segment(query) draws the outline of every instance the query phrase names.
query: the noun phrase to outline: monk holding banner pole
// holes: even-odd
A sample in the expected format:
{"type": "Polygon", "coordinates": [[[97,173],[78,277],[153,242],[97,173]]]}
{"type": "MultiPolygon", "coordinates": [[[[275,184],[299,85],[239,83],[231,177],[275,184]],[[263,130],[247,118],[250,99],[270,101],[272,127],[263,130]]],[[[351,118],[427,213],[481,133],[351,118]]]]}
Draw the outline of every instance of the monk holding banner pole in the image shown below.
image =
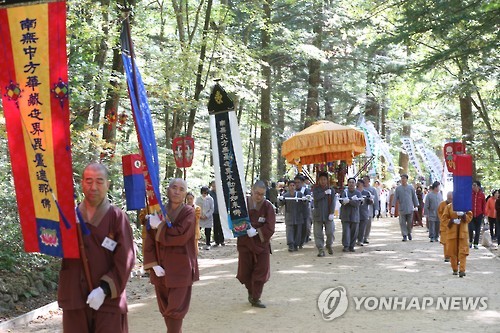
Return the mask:
{"type": "Polygon", "coordinates": [[[84,170],[82,180],[82,189],[85,197],[82,203],[77,208],[82,219],[81,224],[86,224],[91,234],[82,238],[88,264],[89,272],[85,271],[82,261],[78,259],[63,259],[59,278],[58,301],[59,305],[63,310],[63,330],[68,333],[107,332],[128,333],[127,314],[127,306],[125,288],[135,261],[132,232],[128,218],[122,210],[110,204],[107,197],[110,182],[107,169],[104,165],[97,163],[91,163],[84,170]],[[90,281],[86,276],[90,272],[90,281]]]}

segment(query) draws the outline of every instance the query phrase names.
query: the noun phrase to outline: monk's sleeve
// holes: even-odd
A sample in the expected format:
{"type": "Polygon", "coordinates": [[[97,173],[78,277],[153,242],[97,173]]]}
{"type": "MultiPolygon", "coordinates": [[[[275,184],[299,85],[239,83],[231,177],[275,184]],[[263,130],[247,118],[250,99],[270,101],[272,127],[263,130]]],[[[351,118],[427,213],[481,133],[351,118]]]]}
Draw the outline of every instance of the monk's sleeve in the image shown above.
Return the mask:
{"type": "Polygon", "coordinates": [[[275,230],[276,217],[272,204],[266,202],[265,207],[261,208],[265,210],[265,214],[266,222],[258,229],[259,239],[260,237],[261,242],[266,243],[264,242],[269,242],[275,230]]]}
{"type": "Polygon", "coordinates": [[[179,215],[176,219],[175,223],[171,227],[167,227],[165,223],[161,223],[156,234],[156,241],[165,246],[181,246],[185,245],[188,241],[194,237],[195,233],[195,213],[193,207],[186,207],[179,215]]]}
{"type": "Polygon", "coordinates": [[[473,213],[470,211],[468,211],[465,215],[465,221],[467,224],[471,221],[473,217],[473,213]]]}
{"type": "Polygon", "coordinates": [[[154,230],[150,230],[146,232],[146,236],[143,247],[144,255],[144,269],[146,270],[158,265],[158,260],[156,252],[156,247],[154,235],[154,230]]]}
{"type": "Polygon", "coordinates": [[[117,245],[113,254],[113,260],[114,262],[110,270],[100,279],[109,285],[112,299],[120,296],[123,291],[124,290],[129,277],[135,263],[135,255],[132,232],[127,216],[120,210],[117,217],[118,220],[116,224],[115,239],[117,245]]]}

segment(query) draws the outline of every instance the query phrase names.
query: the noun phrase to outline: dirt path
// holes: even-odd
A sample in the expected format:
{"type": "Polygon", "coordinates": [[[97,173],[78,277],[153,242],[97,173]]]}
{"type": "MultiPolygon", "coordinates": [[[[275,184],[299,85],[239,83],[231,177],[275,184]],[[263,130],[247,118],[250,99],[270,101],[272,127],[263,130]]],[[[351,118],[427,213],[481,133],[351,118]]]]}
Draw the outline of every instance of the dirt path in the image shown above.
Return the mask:
{"type": "MultiPolygon", "coordinates": [[[[374,222],[369,246],[357,248],[355,253],[343,253],[340,246],[341,224],[336,220],[334,255],[317,258],[312,241],[298,252],[288,253],[284,238],[284,224],[279,223],[273,241],[274,253],[271,258],[271,280],[265,285],[262,301],[267,305],[267,309],[252,308],[246,300],[246,290],[235,278],[237,263],[235,241],[231,241],[226,247],[201,252],[199,261],[201,280],[194,285],[190,310],[184,322],[184,332],[252,332],[263,329],[268,332],[302,332],[322,330],[341,332],[469,332],[473,331],[490,332],[499,332],[500,318],[500,261],[494,253],[482,247],[478,250],[471,250],[467,263],[467,275],[464,279],[453,275],[449,263],[443,263],[441,244],[429,242],[425,228],[418,227],[414,229],[414,241],[402,243],[398,223],[396,218],[385,218],[374,222]],[[330,321],[325,321],[318,309],[318,297],[327,288],[344,287],[347,293],[348,309],[343,315],[330,321]],[[461,309],[461,298],[450,301],[449,297],[488,297],[476,305],[488,304],[486,310],[445,310],[436,307],[439,299],[461,309]],[[401,305],[395,310],[371,310],[382,297],[394,299],[397,295],[400,301],[406,296],[405,307],[412,307],[408,310],[401,310],[401,305]],[[361,297],[369,297],[368,302],[360,303],[360,310],[355,307],[361,297]],[[422,309],[425,300],[426,309],[422,309]]],[[[162,318],[158,312],[153,290],[146,279],[133,279],[129,284],[129,327],[131,333],[147,332],[153,333],[166,331],[162,318]]],[[[18,328],[10,332],[62,332],[60,311],[31,322],[27,327],[18,328]]]]}

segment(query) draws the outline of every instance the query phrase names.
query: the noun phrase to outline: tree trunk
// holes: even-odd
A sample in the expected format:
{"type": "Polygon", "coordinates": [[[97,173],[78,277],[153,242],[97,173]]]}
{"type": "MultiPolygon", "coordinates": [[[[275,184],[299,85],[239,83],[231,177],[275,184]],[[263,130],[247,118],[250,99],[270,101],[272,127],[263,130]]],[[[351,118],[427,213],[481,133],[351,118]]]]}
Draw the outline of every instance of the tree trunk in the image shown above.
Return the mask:
{"type": "Polygon", "coordinates": [[[121,86],[121,82],[116,73],[123,73],[123,64],[121,56],[121,52],[119,48],[115,47],[113,53],[112,73],[110,81],[110,87],[108,90],[105,106],[105,111],[104,116],[106,121],[103,127],[103,138],[109,145],[106,153],[110,156],[113,156],[115,147],[116,137],[116,128],[118,113],[117,111],[120,97],[119,93],[121,86]]]}
{"type": "Polygon", "coordinates": [[[323,81],[323,85],[325,93],[325,98],[324,96],[325,102],[324,108],[325,110],[325,119],[332,120],[333,120],[333,109],[330,96],[328,92],[332,89],[332,84],[330,76],[326,75],[323,81]]]}
{"type": "Polygon", "coordinates": [[[261,43],[264,54],[262,58],[263,63],[261,68],[263,77],[265,81],[265,87],[261,88],[261,98],[260,102],[261,116],[260,154],[260,170],[259,175],[260,179],[266,181],[270,180],[272,163],[271,161],[272,151],[272,141],[271,110],[271,77],[270,58],[267,53],[270,46],[271,38],[269,32],[269,28],[271,17],[271,8],[272,0],[264,1],[263,5],[265,26],[261,33],[262,42],[261,43]]]}
{"type": "MultiPolygon", "coordinates": [[[[277,112],[278,116],[277,119],[277,123],[275,135],[276,139],[277,160],[276,169],[277,179],[279,179],[285,175],[286,171],[286,166],[284,157],[282,155],[282,145],[284,141],[285,118],[285,114],[283,98],[283,94],[280,94],[277,103],[277,112]]],[[[277,82],[281,82],[281,67],[277,67],[277,82]]]]}
{"type": "MultiPolygon", "coordinates": [[[[401,135],[403,137],[410,137],[411,135],[411,124],[410,122],[411,114],[409,111],[405,111],[403,117],[403,125],[401,135]]],[[[406,153],[400,152],[399,157],[400,175],[404,174],[408,174],[409,166],[409,157],[406,153]]]]}
{"type": "MultiPolygon", "coordinates": [[[[321,62],[316,59],[308,59],[308,89],[306,109],[306,114],[304,128],[309,126],[319,118],[319,86],[321,82],[321,62]]],[[[323,15],[322,10],[322,5],[320,1],[314,1],[313,9],[313,13],[315,16],[313,29],[314,37],[312,44],[321,50],[322,48],[322,27],[323,23],[322,19],[323,15]]]]}
{"type": "MultiPolygon", "coordinates": [[[[202,85],[202,81],[203,67],[206,56],[206,44],[211,15],[212,4],[213,0],[208,0],[205,15],[204,29],[202,35],[202,43],[200,53],[196,78],[194,98],[195,101],[199,101],[200,95],[204,88],[204,85],[202,85]]],[[[188,121],[187,132],[187,136],[192,136],[192,134],[195,122],[195,119],[197,108],[196,102],[195,106],[191,108],[189,115],[188,121]]]]}

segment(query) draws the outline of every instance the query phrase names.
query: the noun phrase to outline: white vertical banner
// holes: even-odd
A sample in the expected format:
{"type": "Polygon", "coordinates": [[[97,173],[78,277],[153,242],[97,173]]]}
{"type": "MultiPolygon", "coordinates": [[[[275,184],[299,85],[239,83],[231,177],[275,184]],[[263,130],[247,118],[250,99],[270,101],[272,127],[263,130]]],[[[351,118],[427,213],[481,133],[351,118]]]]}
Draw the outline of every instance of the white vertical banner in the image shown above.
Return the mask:
{"type": "Polygon", "coordinates": [[[420,139],[415,141],[415,146],[422,159],[422,160],[429,171],[431,175],[432,182],[437,181],[441,183],[443,178],[442,175],[442,162],[439,158],[433,151],[426,147],[424,145],[423,141],[420,139]]]}
{"type": "MultiPolygon", "coordinates": [[[[395,169],[392,154],[390,153],[388,144],[384,141],[381,138],[374,126],[372,122],[366,121],[364,116],[362,114],[358,121],[357,127],[358,127],[363,131],[365,135],[366,145],[366,156],[369,157],[373,155],[377,157],[383,156],[385,160],[388,165],[388,171],[393,173],[395,169]]],[[[375,169],[377,164],[374,164],[375,169]]],[[[376,172],[373,172],[374,175],[376,172]]]]}
{"type": "Polygon", "coordinates": [[[405,152],[409,157],[410,162],[417,171],[418,175],[423,175],[423,173],[419,162],[417,158],[413,141],[410,137],[401,137],[401,141],[405,152]]]}

